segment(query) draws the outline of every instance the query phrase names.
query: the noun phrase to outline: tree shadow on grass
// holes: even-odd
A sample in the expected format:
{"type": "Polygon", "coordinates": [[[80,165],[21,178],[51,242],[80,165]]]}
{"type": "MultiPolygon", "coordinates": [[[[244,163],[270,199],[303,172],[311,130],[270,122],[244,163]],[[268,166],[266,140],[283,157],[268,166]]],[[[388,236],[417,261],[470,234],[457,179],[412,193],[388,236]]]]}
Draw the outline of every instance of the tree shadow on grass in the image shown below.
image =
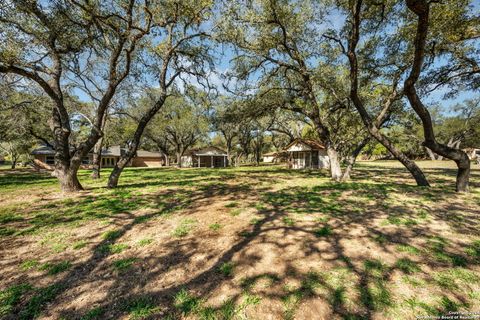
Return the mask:
{"type": "MultiPolygon", "coordinates": [[[[423,189],[404,188],[394,184],[357,183],[331,184],[311,188],[291,187],[276,191],[267,188],[256,190],[262,205],[257,213],[258,219],[254,224],[241,230],[231,246],[221,252],[217,252],[203,245],[217,239],[216,234],[205,234],[178,239],[174,238],[162,243],[162,254],[139,259],[135,256],[119,259],[110,265],[109,255],[101,249],[116,244],[127,234],[148,221],[178,208],[193,212],[218,196],[236,201],[250,199],[248,185],[206,184],[191,190],[172,190],[143,196],[138,204],[115,213],[122,216],[114,235],[104,238],[93,247],[87,260],[75,265],[49,286],[41,288],[22,303],[16,306],[12,318],[29,318],[46,311],[48,307],[82,293],[74,290],[89,290],[85,282],[94,279],[105,281],[106,296],[94,305],[106,317],[115,318],[138,309],[149,310],[152,317],[166,317],[179,318],[184,315],[200,317],[248,313],[248,306],[258,305],[258,299],[272,300],[282,304],[284,318],[294,317],[297,312],[304,312],[301,305],[319,298],[328,307],[325,316],[349,319],[371,319],[376,314],[395,307],[397,303],[392,291],[392,278],[395,273],[418,274],[432,282],[441,282],[444,287],[444,297],[440,305],[417,305],[423,311],[437,314],[465,306],[464,297],[456,286],[451,284],[447,274],[437,279],[427,274],[428,270],[441,270],[453,267],[460,263],[465,270],[478,265],[478,261],[451,251],[437,230],[433,229],[410,207],[388,203],[389,196],[396,192],[417,192],[420,198],[424,196],[423,189]],[[292,237],[303,244],[304,258],[329,267],[324,270],[306,270],[297,264],[294,257],[284,256],[280,266],[274,266],[269,273],[254,268],[262,257],[262,251],[255,250],[260,245],[268,245],[286,255],[292,244],[286,240],[292,237]],[[210,306],[204,300],[225,285],[232,285],[232,279],[219,272],[225,264],[234,261],[236,268],[250,270],[236,290],[221,303],[210,306]],[[375,254],[395,255],[395,245],[412,251],[415,247],[429,259],[421,261],[416,257],[387,263],[376,258],[375,254]],[[185,275],[171,282],[161,282],[166,275],[177,269],[185,269],[185,275]],[[131,212],[148,204],[157,204],[157,211],[139,215],[131,212]],[[362,250],[353,253],[349,245],[356,240],[362,247],[375,246],[376,251],[362,250]],[[312,218],[302,225],[290,225],[284,217],[312,218]],[[258,283],[266,280],[271,281],[273,290],[259,290],[258,283]],[[192,269],[196,254],[207,250],[196,269],[192,269]],[[388,224],[385,228],[379,227],[380,210],[388,224]],[[344,194],[354,194],[356,201],[348,201],[344,194]],[[365,230],[365,233],[351,234],[353,229],[365,230]],[[341,283],[342,277],[350,281],[348,287],[341,283]],[[416,224],[408,223],[408,218],[418,220],[416,224]],[[296,284],[285,288],[287,280],[296,284]],[[415,240],[427,241],[422,247],[415,240]]],[[[92,310],[91,306],[77,308],[67,307],[60,313],[68,318],[79,318],[92,310]]],[[[116,210],[116,204],[106,200],[99,208],[116,210]]],[[[127,203],[132,203],[132,196],[118,196],[127,203]]],[[[88,200],[94,204],[102,199],[96,198],[88,200]]],[[[459,231],[464,230],[460,222],[456,227],[459,231]]],[[[456,239],[451,239],[450,244],[456,244],[456,239]]],[[[435,219],[447,219],[439,215],[435,219]]]]}

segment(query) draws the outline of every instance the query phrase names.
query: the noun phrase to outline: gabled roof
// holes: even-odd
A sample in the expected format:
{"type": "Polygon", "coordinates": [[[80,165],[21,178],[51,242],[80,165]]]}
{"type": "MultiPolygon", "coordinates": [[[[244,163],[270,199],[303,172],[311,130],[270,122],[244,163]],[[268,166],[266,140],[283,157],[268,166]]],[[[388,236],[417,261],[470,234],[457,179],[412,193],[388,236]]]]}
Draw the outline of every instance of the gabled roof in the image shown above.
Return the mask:
{"type": "Polygon", "coordinates": [[[321,143],[315,140],[302,139],[298,138],[297,138],[284,148],[287,150],[293,146],[298,144],[302,144],[308,147],[312,150],[324,150],[325,148],[325,146],[321,144],[321,143]]]}
{"type": "Polygon", "coordinates": [[[117,145],[118,146],[113,146],[106,148],[102,149],[102,151],[101,152],[102,156],[114,156],[119,157],[125,153],[125,149],[117,145]]]}
{"type": "Polygon", "coordinates": [[[206,155],[211,156],[209,155],[218,156],[227,156],[227,153],[223,150],[219,148],[212,146],[209,147],[199,148],[187,150],[184,154],[186,156],[193,155],[198,156],[202,155],[206,155]]]}
{"type": "Polygon", "coordinates": [[[33,155],[54,155],[55,153],[55,151],[51,148],[47,146],[43,145],[45,146],[42,146],[33,150],[31,153],[33,155]]]}

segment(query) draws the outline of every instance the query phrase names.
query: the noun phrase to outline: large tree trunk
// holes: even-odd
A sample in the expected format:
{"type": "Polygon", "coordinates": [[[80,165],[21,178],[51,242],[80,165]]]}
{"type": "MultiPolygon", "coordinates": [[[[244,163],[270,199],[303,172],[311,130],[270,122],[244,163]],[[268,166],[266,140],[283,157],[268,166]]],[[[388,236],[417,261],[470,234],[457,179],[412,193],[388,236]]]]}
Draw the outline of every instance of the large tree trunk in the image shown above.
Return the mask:
{"type": "Polygon", "coordinates": [[[53,175],[56,176],[59,181],[62,192],[68,193],[81,191],[83,188],[78,179],[77,173],[79,168],[79,164],[77,165],[71,165],[70,162],[66,162],[58,163],[57,161],[53,175]]]}
{"type": "Polygon", "coordinates": [[[101,153],[103,145],[103,137],[97,141],[97,142],[94,147],[93,151],[92,162],[92,171],[91,178],[94,179],[98,179],[100,178],[101,160],[101,153]]]}
{"type": "Polygon", "coordinates": [[[177,165],[180,169],[182,166],[182,162],[181,157],[182,159],[182,153],[180,152],[176,152],[176,155],[177,165]]]}
{"type": "Polygon", "coordinates": [[[340,158],[336,149],[332,147],[327,147],[327,153],[329,157],[330,169],[331,178],[336,181],[340,181],[342,174],[341,166],[340,162],[340,158]]]}
{"type": "Polygon", "coordinates": [[[470,161],[466,153],[447,145],[441,144],[436,141],[435,134],[433,128],[433,124],[429,110],[425,107],[416,91],[415,84],[418,80],[422,69],[425,52],[426,39],[428,32],[430,3],[426,0],[406,0],[407,5],[410,10],[417,15],[418,21],[414,43],[415,49],[414,59],[412,63],[412,68],[408,77],[405,81],[404,88],[410,104],[421,120],[424,132],[424,136],[425,140],[423,144],[434,152],[449,159],[455,161],[458,169],[456,183],[456,192],[469,192],[470,161]]]}
{"type": "Polygon", "coordinates": [[[356,162],[356,160],[361,151],[367,144],[370,140],[370,137],[366,137],[366,138],[359,142],[356,147],[353,151],[351,155],[347,158],[347,167],[346,167],[342,176],[341,181],[347,181],[351,179],[351,173],[356,162]]]}
{"type": "Polygon", "coordinates": [[[227,165],[230,166],[231,166],[231,159],[232,159],[231,155],[231,151],[232,147],[231,148],[232,142],[233,141],[226,139],[227,141],[226,145],[227,159],[227,165]]]}
{"type": "Polygon", "coordinates": [[[118,184],[120,176],[124,169],[133,157],[134,156],[122,156],[116,164],[113,169],[109,177],[109,179],[107,185],[108,188],[114,188],[118,186],[118,184]]]}
{"type": "Polygon", "coordinates": [[[18,162],[18,157],[12,153],[11,154],[11,160],[12,158],[11,164],[11,168],[12,170],[16,168],[17,160],[18,162]]]}
{"type": "Polygon", "coordinates": [[[405,167],[411,174],[414,178],[418,186],[430,186],[430,185],[423,172],[417,165],[414,161],[408,158],[405,154],[395,147],[391,141],[386,137],[378,131],[378,129],[374,127],[370,127],[369,130],[370,134],[378,141],[389,150],[392,155],[405,166],[405,167]]]}

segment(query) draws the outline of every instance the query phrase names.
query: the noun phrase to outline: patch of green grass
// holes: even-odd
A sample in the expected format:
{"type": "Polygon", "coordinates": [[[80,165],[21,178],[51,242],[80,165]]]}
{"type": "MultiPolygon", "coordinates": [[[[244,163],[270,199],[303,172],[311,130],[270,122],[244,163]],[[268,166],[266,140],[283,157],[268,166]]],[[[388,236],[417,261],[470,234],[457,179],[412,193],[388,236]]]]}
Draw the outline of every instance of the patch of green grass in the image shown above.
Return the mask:
{"type": "Polygon", "coordinates": [[[119,272],[123,272],[128,270],[140,259],[133,257],[129,257],[131,258],[126,258],[117,260],[113,262],[112,266],[114,269],[115,270],[119,272]]]}
{"type": "Polygon", "coordinates": [[[294,226],[295,222],[295,220],[289,217],[283,217],[282,220],[285,225],[290,226],[294,226]]]}
{"type": "Polygon", "coordinates": [[[50,247],[53,252],[58,253],[65,251],[68,247],[68,245],[64,243],[52,243],[50,247]]]}
{"type": "Polygon", "coordinates": [[[232,262],[224,262],[218,267],[218,271],[223,275],[226,277],[230,277],[233,275],[234,265],[232,262]]]}
{"type": "Polygon", "coordinates": [[[244,231],[239,232],[238,235],[242,237],[249,238],[247,237],[251,237],[255,234],[253,232],[244,230],[244,231]]]}
{"type": "Polygon", "coordinates": [[[26,305],[22,310],[19,315],[19,319],[24,320],[33,319],[39,316],[44,307],[54,299],[63,289],[63,287],[57,284],[53,284],[45,288],[40,288],[35,290],[36,294],[30,299],[26,305]]]}
{"type": "Polygon", "coordinates": [[[240,284],[242,288],[248,291],[251,291],[253,287],[257,284],[257,282],[263,279],[267,280],[267,286],[269,286],[275,283],[276,282],[280,281],[280,279],[276,274],[266,273],[267,274],[262,274],[255,276],[242,278],[240,284]]]}
{"type": "Polygon", "coordinates": [[[389,216],[384,224],[391,224],[400,226],[401,225],[408,226],[417,225],[418,223],[419,222],[414,219],[410,218],[403,218],[396,216],[389,216]]]}
{"type": "Polygon", "coordinates": [[[89,311],[80,318],[80,320],[91,320],[102,319],[103,315],[104,315],[105,311],[102,307],[95,307],[89,311]]]}
{"type": "Polygon", "coordinates": [[[401,258],[395,263],[395,267],[407,274],[411,274],[417,272],[419,272],[421,270],[417,263],[407,258],[401,258]]]}
{"type": "Polygon", "coordinates": [[[332,234],[332,230],[330,226],[326,225],[327,226],[324,226],[315,230],[314,231],[315,236],[320,237],[326,237],[332,234]]]}
{"type": "Polygon", "coordinates": [[[130,319],[134,320],[143,319],[147,318],[160,311],[160,308],[153,303],[153,299],[150,297],[140,297],[130,301],[126,304],[125,309],[130,315],[130,319]]]}
{"type": "Polygon", "coordinates": [[[78,250],[83,248],[87,246],[88,242],[84,240],[80,240],[76,242],[75,242],[72,247],[74,250],[78,250]]]}
{"type": "Polygon", "coordinates": [[[15,222],[22,221],[25,219],[21,216],[12,212],[6,212],[8,213],[1,214],[0,217],[0,223],[4,224],[5,223],[15,222]]]}
{"type": "Polygon", "coordinates": [[[252,218],[249,223],[252,225],[256,225],[260,223],[261,220],[258,218],[252,218]]]}
{"type": "Polygon", "coordinates": [[[234,302],[232,299],[228,299],[221,305],[218,311],[219,317],[217,318],[221,319],[228,320],[234,319],[236,311],[236,307],[234,302]]]}
{"type": "Polygon", "coordinates": [[[16,229],[9,227],[0,227],[0,237],[4,237],[12,235],[16,233],[16,229]]]}
{"type": "Polygon", "coordinates": [[[98,249],[100,253],[105,254],[116,254],[120,253],[129,248],[130,247],[126,244],[103,244],[105,245],[101,245],[98,249]]]}
{"type": "Polygon", "coordinates": [[[192,295],[184,288],[183,287],[174,297],[174,304],[175,308],[179,310],[183,315],[188,315],[195,312],[199,310],[200,304],[200,300],[196,297],[192,295]]]}
{"type": "Polygon", "coordinates": [[[235,208],[239,206],[239,203],[235,201],[231,202],[230,202],[225,205],[226,208],[235,208]]]}
{"type": "Polygon", "coordinates": [[[475,240],[466,248],[465,252],[467,255],[476,259],[480,259],[480,240],[475,240]]]}
{"type": "Polygon", "coordinates": [[[14,285],[0,292],[0,317],[7,316],[20,301],[21,297],[26,293],[32,290],[34,288],[30,284],[24,283],[22,284],[14,285]]]}
{"type": "Polygon", "coordinates": [[[396,250],[400,252],[404,252],[409,253],[414,255],[418,255],[420,254],[420,250],[417,248],[413,246],[406,244],[401,244],[396,246],[396,250]]]}
{"type": "Polygon", "coordinates": [[[432,257],[436,260],[440,262],[449,263],[455,266],[460,266],[462,267],[467,265],[467,259],[461,255],[449,253],[445,248],[449,241],[441,237],[437,236],[435,237],[431,237],[427,242],[428,247],[428,251],[432,257]]]}
{"type": "Polygon", "coordinates": [[[60,261],[62,262],[54,263],[46,263],[42,265],[39,269],[43,271],[47,271],[48,275],[55,275],[59,273],[67,271],[72,265],[70,261],[60,261]]]}
{"type": "Polygon", "coordinates": [[[209,225],[209,229],[213,231],[217,231],[221,229],[222,227],[222,225],[218,223],[214,223],[209,225]]]}
{"type": "Polygon", "coordinates": [[[122,235],[122,231],[120,230],[110,230],[103,233],[102,238],[107,241],[113,241],[117,239],[122,235]]]}
{"type": "Polygon", "coordinates": [[[314,220],[321,223],[325,223],[329,221],[331,219],[327,216],[321,216],[323,217],[319,217],[314,220]]]}
{"type": "Polygon", "coordinates": [[[146,238],[142,239],[138,241],[138,245],[142,247],[146,246],[152,243],[153,241],[153,239],[149,238],[146,238]]]}
{"type": "Polygon", "coordinates": [[[229,214],[232,216],[237,216],[241,214],[242,213],[242,209],[241,208],[237,208],[232,210],[231,210],[229,214]]]}
{"type": "Polygon", "coordinates": [[[378,234],[373,237],[373,240],[379,244],[381,244],[381,245],[389,242],[387,237],[383,234],[378,234]]]}
{"type": "Polygon", "coordinates": [[[40,263],[39,264],[38,260],[32,259],[31,260],[27,260],[23,262],[20,266],[20,269],[23,271],[27,271],[31,269],[36,268],[38,267],[40,263]]]}
{"type": "Polygon", "coordinates": [[[172,235],[175,237],[183,237],[189,234],[189,233],[193,228],[196,222],[195,220],[191,219],[185,219],[180,222],[180,224],[173,230],[172,235]]]}

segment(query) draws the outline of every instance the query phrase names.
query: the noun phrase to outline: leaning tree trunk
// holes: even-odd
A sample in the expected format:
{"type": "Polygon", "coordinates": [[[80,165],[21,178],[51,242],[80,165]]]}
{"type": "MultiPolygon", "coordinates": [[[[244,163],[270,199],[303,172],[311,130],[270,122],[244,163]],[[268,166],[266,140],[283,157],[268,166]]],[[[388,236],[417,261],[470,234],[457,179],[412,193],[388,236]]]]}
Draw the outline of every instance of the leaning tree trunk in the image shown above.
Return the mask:
{"type": "Polygon", "coordinates": [[[341,181],[347,181],[351,179],[351,173],[356,162],[356,160],[361,151],[367,145],[370,140],[370,137],[366,137],[366,138],[359,142],[356,147],[348,158],[347,161],[347,167],[346,167],[342,176],[341,181]]]}
{"type": "Polygon", "coordinates": [[[92,165],[92,171],[91,178],[94,179],[98,179],[100,178],[101,160],[101,153],[103,145],[103,138],[100,138],[95,145],[93,150],[92,165]]]}
{"type": "Polygon", "coordinates": [[[165,166],[169,166],[170,165],[169,162],[169,157],[167,153],[164,153],[165,161],[165,166]]]}
{"type": "Polygon", "coordinates": [[[139,121],[131,142],[126,152],[125,153],[116,164],[111,173],[107,185],[108,188],[114,188],[118,186],[119,179],[121,174],[123,170],[132,159],[135,155],[140,144],[140,141],[144,131],[150,120],[153,118],[163,105],[167,96],[165,89],[163,93],[159,98],[155,104],[139,121]]]}
{"type": "Polygon", "coordinates": [[[454,161],[458,167],[456,182],[456,192],[469,192],[470,161],[466,153],[461,150],[453,148],[448,145],[441,144],[437,142],[433,128],[433,124],[429,110],[425,107],[417,93],[415,85],[419,78],[423,66],[423,62],[425,54],[425,49],[428,32],[430,3],[426,0],[406,0],[407,7],[417,16],[418,20],[414,43],[415,47],[414,54],[414,58],[409,76],[405,81],[404,88],[408,99],[411,106],[422,122],[424,134],[424,145],[436,153],[454,161]]]}
{"type": "Polygon", "coordinates": [[[349,38],[347,55],[350,66],[350,97],[370,135],[390,151],[393,156],[404,165],[414,178],[418,186],[429,186],[428,181],[420,168],[402,152],[396,148],[390,140],[380,132],[378,127],[373,123],[369,114],[360,98],[358,91],[359,82],[358,77],[359,72],[356,52],[356,48],[360,37],[360,30],[362,6],[362,1],[357,0],[352,7],[352,20],[349,38]]]}
{"type": "Polygon", "coordinates": [[[113,169],[109,177],[109,179],[107,185],[108,188],[114,188],[118,186],[119,179],[121,174],[123,170],[131,160],[134,156],[125,156],[124,154],[116,164],[113,169]]]}

